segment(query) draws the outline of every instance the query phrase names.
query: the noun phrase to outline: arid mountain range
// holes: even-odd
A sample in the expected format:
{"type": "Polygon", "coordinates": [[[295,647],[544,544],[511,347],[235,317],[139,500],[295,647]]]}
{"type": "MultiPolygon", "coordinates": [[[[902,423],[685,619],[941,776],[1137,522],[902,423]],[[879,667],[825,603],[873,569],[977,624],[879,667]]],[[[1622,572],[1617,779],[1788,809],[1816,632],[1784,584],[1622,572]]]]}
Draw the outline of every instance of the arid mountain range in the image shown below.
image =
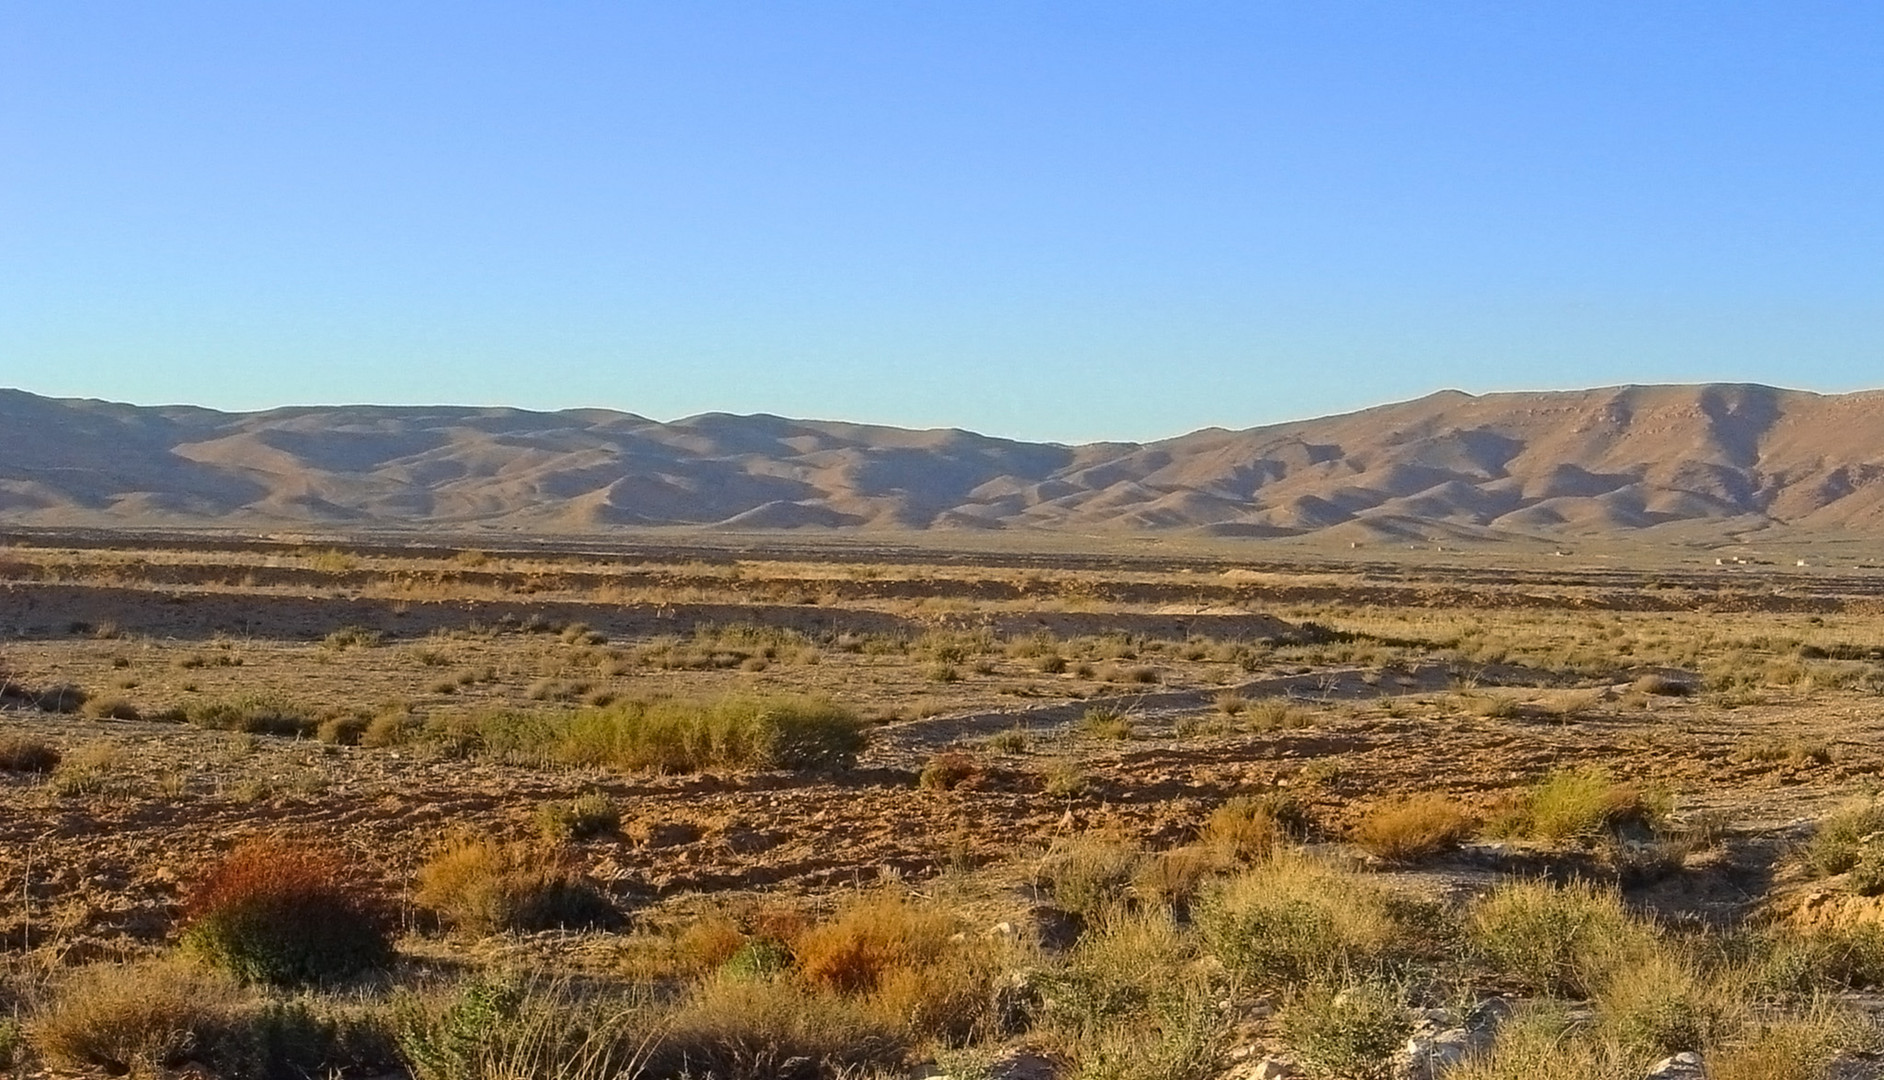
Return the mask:
{"type": "Polygon", "coordinates": [[[1475,396],[1452,391],[1348,414],[1234,431],[1212,428],[1153,443],[1035,444],[969,433],[713,413],[667,423],[606,409],[535,412],[500,408],[337,406],[231,413],[181,406],[142,407],[0,390],[0,521],[21,525],[198,527],[501,527],[552,533],[673,525],[752,529],[1033,529],[1096,532],[1179,530],[1226,536],[1320,535],[1337,540],[1517,535],[1566,538],[1651,529],[1723,536],[1783,526],[1825,530],[1884,528],[1884,391],[1828,395],[1750,385],[1648,386],[1475,396]]]}

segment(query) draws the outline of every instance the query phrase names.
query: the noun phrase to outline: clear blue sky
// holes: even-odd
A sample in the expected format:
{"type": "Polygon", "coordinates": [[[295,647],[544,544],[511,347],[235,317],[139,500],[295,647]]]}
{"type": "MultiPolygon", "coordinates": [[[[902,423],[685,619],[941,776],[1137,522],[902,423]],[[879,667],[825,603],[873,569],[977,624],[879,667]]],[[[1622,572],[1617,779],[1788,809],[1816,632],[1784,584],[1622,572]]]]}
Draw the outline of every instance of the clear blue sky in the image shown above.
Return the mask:
{"type": "Polygon", "coordinates": [[[1884,385],[1884,5],[1800,2],[1060,2],[399,2],[0,0],[0,383],[41,393],[241,408],[324,401],[614,407],[665,419],[712,409],[957,427],[1035,439],[1146,438],[1339,411],[1453,386],[1472,391],[1735,379],[1832,390],[1884,385]]]}

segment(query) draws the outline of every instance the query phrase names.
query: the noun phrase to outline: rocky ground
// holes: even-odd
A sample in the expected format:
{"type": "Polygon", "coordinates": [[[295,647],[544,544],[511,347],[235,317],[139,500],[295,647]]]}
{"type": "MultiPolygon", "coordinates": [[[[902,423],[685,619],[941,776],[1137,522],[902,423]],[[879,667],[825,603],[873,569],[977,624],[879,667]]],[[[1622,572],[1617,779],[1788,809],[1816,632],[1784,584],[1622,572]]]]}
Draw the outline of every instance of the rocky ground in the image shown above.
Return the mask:
{"type": "MultiPolygon", "coordinates": [[[[415,871],[453,837],[534,838],[544,805],[597,793],[620,811],[620,828],[573,846],[584,870],[639,927],[657,927],[717,905],[783,902],[815,913],[873,882],[980,881],[973,917],[991,926],[1037,926],[1043,898],[1030,866],[1066,838],[1099,834],[1154,851],[1184,846],[1227,799],[1287,793],[1304,812],[1311,847],[1366,862],[1345,838],[1367,809],[1397,796],[1438,792],[1487,817],[1552,769],[1594,765],[1666,798],[1675,822],[1705,822],[1719,839],[1666,873],[1633,874],[1610,853],[1480,837],[1417,867],[1376,866],[1375,878],[1412,893],[1457,903],[1508,877],[1587,875],[1624,885],[1633,904],[1673,922],[1729,926],[1753,916],[1862,920],[1866,903],[1800,879],[1786,859],[1819,816],[1874,787],[1884,764],[1884,719],[1863,651],[1883,641],[1858,590],[1817,603],[1834,614],[1800,635],[1844,635],[1848,657],[1781,640],[1721,642],[1720,613],[1687,612],[1655,633],[1709,640],[1702,663],[1666,663],[1644,646],[1604,671],[1464,653],[1457,642],[1355,634],[1379,620],[1370,594],[1266,611],[1212,594],[1185,608],[1179,574],[1155,580],[1162,607],[1092,600],[1073,610],[975,609],[972,598],[926,612],[899,586],[892,602],[639,604],[570,597],[385,599],[356,575],[331,588],[290,594],[268,580],[243,588],[239,559],[215,588],[160,580],[45,583],[20,570],[0,597],[0,663],[14,692],[0,709],[0,738],[40,740],[64,754],[59,772],[0,771],[0,948],[54,967],[157,953],[174,941],[181,899],[203,868],[244,838],[268,833],[343,849],[395,896],[408,897],[415,871]],[[614,698],[812,693],[848,704],[871,720],[870,738],[854,768],[817,772],[723,770],[667,777],[463,752],[428,741],[372,746],[207,729],[186,719],[200,702],[264,693],[338,713],[569,709],[614,698]],[[924,771],[944,755],[960,759],[959,782],[930,785],[924,771]],[[49,712],[44,693],[76,686],[90,704],[49,712]],[[1721,657],[1767,674],[1722,680],[1721,657]]],[[[563,933],[471,942],[437,934],[402,900],[407,952],[431,958],[513,956],[601,971],[621,962],[610,935],[563,933]]],[[[1500,1005],[1422,1015],[1410,1065],[1425,1069],[1489,1035],[1500,1005]]],[[[1560,629],[1667,604],[1594,606],[1589,595],[1629,593],[1608,572],[1516,617],[1560,629]]],[[[1291,1075],[1287,1048],[1255,1035],[1230,1054],[1237,1078],[1291,1075]]],[[[1451,580],[1431,610],[1457,620],[1473,586],[1451,580]]],[[[1015,1052],[1002,1076],[1054,1075],[1050,1059],[1015,1052]]],[[[1656,1077],[1704,1075],[1678,1056],[1656,1067],[1656,1077]]],[[[1501,582],[1488,609],[1513,609],[1501,582]]]]}

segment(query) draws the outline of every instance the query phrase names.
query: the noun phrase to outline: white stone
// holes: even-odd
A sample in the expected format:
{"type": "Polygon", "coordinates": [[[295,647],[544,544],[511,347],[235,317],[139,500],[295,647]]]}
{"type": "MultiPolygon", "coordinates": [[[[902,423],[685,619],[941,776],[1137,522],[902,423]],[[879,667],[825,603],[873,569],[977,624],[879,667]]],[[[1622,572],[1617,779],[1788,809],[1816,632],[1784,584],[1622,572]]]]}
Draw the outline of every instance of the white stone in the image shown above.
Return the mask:
{"type": "Polygon", "coordinates": [[[1656,1063],[1644,1080],[1704,1080],[1706,1074],[1704,1061],[1699,1054],[1692,1052],[1681,1052],[1656,1063]]]}

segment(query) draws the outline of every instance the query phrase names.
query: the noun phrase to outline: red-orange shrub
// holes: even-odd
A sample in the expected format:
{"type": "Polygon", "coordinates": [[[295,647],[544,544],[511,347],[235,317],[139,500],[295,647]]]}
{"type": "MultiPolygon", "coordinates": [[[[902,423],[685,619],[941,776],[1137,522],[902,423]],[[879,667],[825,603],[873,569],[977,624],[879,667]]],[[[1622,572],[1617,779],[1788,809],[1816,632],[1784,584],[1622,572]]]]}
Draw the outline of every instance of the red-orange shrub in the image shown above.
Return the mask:
{"type": "Polygon", "coordinates": [[[197,885],[185,903],[185,945],[244,980],[283,985],[334,981],[349,978],[390,963],[392,953],[388,931],[390,921],[383,901],[364,885],[337,853],[266,837],[241,844],[197,885]]]}

